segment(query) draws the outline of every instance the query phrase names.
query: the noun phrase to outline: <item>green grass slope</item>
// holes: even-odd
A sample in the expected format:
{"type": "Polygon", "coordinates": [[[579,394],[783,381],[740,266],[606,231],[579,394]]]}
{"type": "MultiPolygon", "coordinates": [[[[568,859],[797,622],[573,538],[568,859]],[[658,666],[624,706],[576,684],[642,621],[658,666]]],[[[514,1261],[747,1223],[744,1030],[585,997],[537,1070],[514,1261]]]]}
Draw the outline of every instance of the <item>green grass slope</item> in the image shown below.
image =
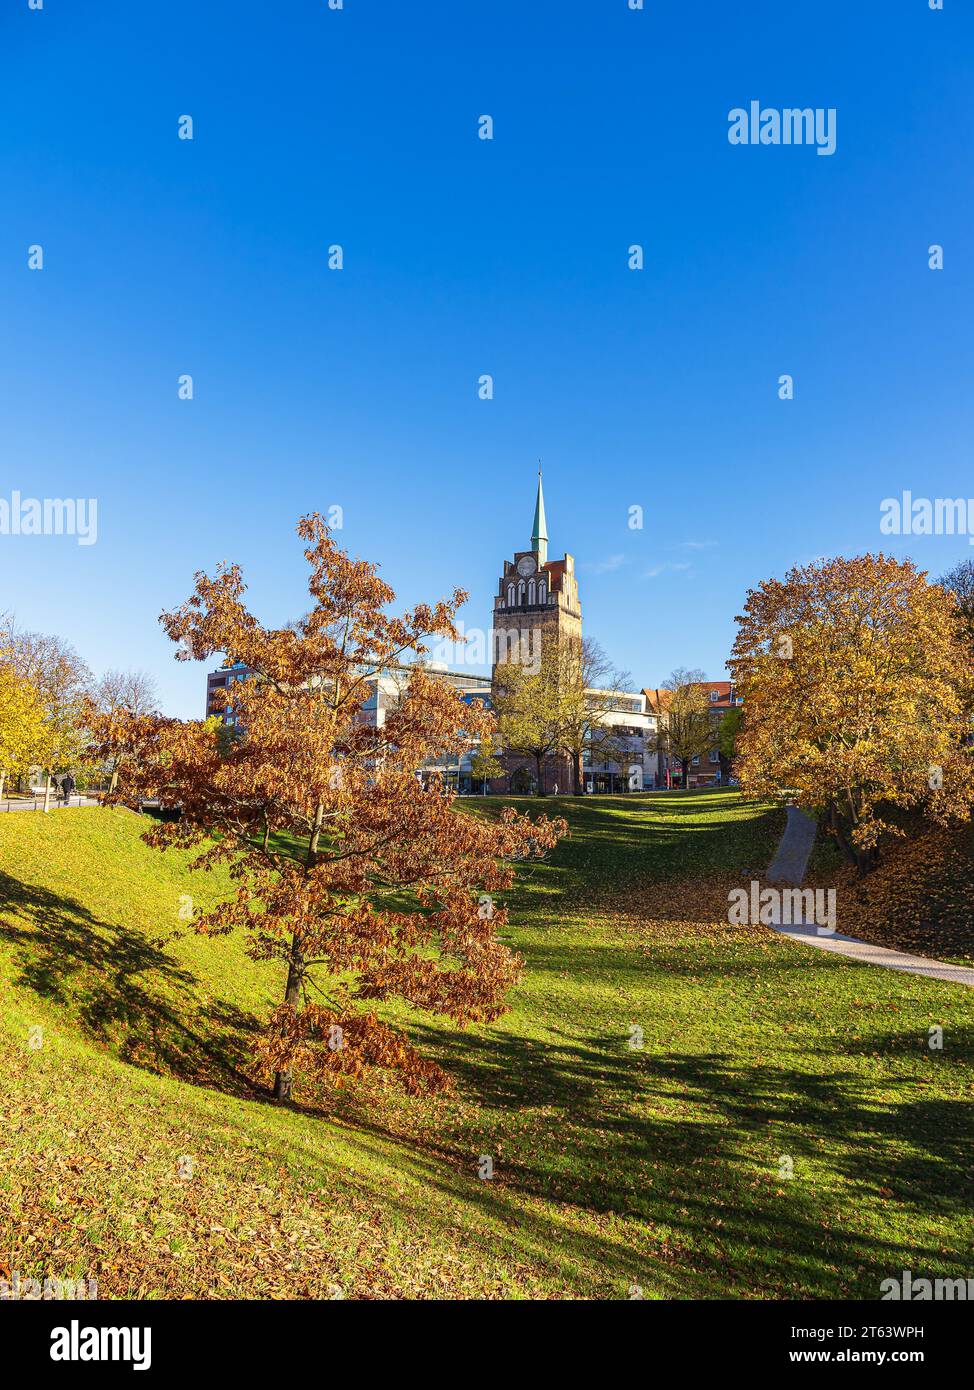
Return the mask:
{"type": "MultiPolygon", "coordinates": [[[[97,1278],[102,1297],[627,1297],[634,1284],[648,1297],[877,1297],[879,1279],[898,1272],[963,1277],[974,1230],[970,1209],[974,1062],[974,999],[968,990],[851,964],[786,942],[767,930],[726,925],[727,889],[763,872],[783,823],[780,811],[746,806],[726,793],[548,801],[571,821],[572,835],[515,890],[508,934],[527,962],[509,1013],[491,1027],[458,1032],[415,1015],[410,1029],[456,1076],[455,1095],[417,1103],[383,1086],[299,1097],[295,1108],[277,1108],[258,1095],[249,1074],[248,1037],[280,985],[272,971],[249,962],[240,942],[185,935],[179,907],[217,901],[228,885],[219,875],[188,875],[181,857],[150,852],[138,838],[143,823],[130,813],[76,810],[0,817],[0,1265],[26,1277],[97,1278]],[[944,1027],[943,1050],[927,1047],[930,1026],[944,1027]],[[482,1155],[494,1163],[491,1180],[477,1175],[482,1155]]],[[[467,802],[462,813],[497,814],[498,802],[467,802]]]]}

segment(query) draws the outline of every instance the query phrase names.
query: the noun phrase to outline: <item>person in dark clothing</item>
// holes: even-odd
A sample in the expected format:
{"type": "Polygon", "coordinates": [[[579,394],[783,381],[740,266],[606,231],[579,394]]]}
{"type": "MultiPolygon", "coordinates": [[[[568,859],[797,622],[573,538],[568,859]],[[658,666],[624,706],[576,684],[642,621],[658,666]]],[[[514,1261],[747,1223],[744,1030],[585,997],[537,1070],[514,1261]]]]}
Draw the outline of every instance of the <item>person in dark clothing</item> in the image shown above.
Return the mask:
{"type": "Polygon", "coordinates": [[[69,804],[70,798],[74,790],[75,784],[74,780],[69,773],[64,775],[61,784],[61,791],[65,806],[69,804]]]}

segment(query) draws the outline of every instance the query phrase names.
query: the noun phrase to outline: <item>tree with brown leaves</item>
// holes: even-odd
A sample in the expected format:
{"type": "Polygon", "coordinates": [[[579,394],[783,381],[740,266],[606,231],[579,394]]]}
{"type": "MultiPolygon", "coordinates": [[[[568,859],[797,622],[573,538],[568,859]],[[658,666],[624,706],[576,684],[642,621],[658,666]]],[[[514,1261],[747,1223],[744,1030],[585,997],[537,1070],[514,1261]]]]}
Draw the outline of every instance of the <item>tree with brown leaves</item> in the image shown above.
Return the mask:
{"type": "Polygon", "coordinates": [[[868,554],[851,560],[839,558],[792,569],[783,581],[767,580],[748,594],[730,664],[744,704],[743,728],[737,739],[735,768],[745,794],[760,797],[788,790],[799,804],[822,816],[850,862],[864,875],[875,865],[882,832],[899,833],[886,808],[919,808],[936,822],[967,818],[974,789],[974,767],[970,746],[974,692],[970,651],[960,634],[955,597],[906,560],[868,554]]]}
{"type": "Polygon", "coordinates": [[[144,838],[154,846],[198,849],[191,867],[202,871],[224,862],[238,886],[236,897],[197,917],[195,930],[213,936],[243,930],[251,957],[280,969],[283,998],[268,1020],[258,1057],[278,1099],[289,1099],[295,1072],[337,1083],[375,1067],[398,1073],[410,1092],[444,1087],[448,1077],[378,1011],[390,1003],[443,1015],[459,1026],[495,1020],[504,1010],[504,995],[519,973],[521,960],[497,938],[507,914],[494,900],[513,884],[514,862],[543,856],[565,831],[564,821],[530,820],[507,809],[497,821],[458,813],[441,784],[423,788],[414,770],[491,734],[492,717],[463,703],[449,685],[421,668],[427,637],[458,637],[454,618],[465,594],[391,618],[385,611],[395,596],[370,563],[352,560],[338,548],[319,515],[301,519],[312,607],[300,621],[280,629],[265,629],[245,606],[240,568],[223,565],[212,578],[200,573],[190,600],[160,620],[185,660],[223,653],[228,663],[243,662],[253,675],[234,684],[232,699],[239,737],[222,738],[219,719],[185,722],[114,712],[111,723],[95,721],[108,745],[122,743],[117,801],[156,797],[179,818],[156,825],[144,838]],[[376,676],[415,659],[401,698],[378,728],[364,717],[363,708],[376,676]]]}

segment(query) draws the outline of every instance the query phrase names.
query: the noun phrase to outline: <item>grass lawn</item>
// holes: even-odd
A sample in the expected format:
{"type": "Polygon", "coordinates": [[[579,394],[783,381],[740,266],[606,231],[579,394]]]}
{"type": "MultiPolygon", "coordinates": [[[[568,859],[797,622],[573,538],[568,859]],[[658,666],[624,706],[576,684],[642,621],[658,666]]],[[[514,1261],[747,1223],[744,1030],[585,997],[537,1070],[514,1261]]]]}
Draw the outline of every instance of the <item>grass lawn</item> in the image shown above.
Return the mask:
{"type": "MultiPolygon", "coordinates": [[[[140,819],[124,811],[78,810],[0,816],[0,1264],[27,1277],[97,1277],[102,1297],[627,1297],[634,1284],[648,1297],[875,1297],[888,1274],[965,1277],[970,1271],[974,1079],[974,991],[848,963],[756,928],[727,925],[727,890],[764,873],[784,821],[781,810],[745,805],[726,791],[631,798],[549,798],[543,809],[567,816],[573,835],[514,892],[509,936],[527,961],[510,1010],[496,1025],[459,1032],[411,1015],[409,1028],[457,1077],[454,1096],[417,1103],[382,1085],[298,1097],[295,1108],[278,1108],[257,1096],[248,1077],[248,1035],[281,986],[270,969],[250,963],[238,942],[178,934],[183,894],[204,905],[228,890],[222,875],[187,875],[183,860],[142,846],[140,819]],[[943,1050],[928,1049],[930,1026],[943,1025],[943,1050]],[[481,1155],[493,1160],[493,1179],[477,1176],[481,1155]]],[[[463,799],[458,814],[496,815],[501,802],[463,799]]]]}

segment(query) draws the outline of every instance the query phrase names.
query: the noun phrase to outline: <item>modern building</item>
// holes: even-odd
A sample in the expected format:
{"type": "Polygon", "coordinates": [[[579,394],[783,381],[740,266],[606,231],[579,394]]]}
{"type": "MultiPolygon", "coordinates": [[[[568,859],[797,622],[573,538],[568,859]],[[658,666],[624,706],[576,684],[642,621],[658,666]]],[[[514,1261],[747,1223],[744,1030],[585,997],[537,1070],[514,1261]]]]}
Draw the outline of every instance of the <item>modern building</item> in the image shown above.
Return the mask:
{"type": "Polygon", "coordinates": [[[583,760],[584,788],[587,793],[628,793],[655,789],[659,784],[659,755],[656,748],[658,717],[650,708],[644,692],[591,691],[593,705],[597,707],[599,722],[611,729],[613,739],[621,744],[621,756],[613,761],[601,761],[596,754],[588,753],[583,760]]]}
{"type": "Polygon", "coordinates": [[[231,690],[235,682],[248,679],[253,673],[250,668],[240,661],[208,674],[207,679],[206,706],[206,717],[217,715],[229,727],[236,727],[237,719],[231,702],[224,706],[223,700],[218,701],[216,697],[218,691],[231,690]]]}
{"type": "MultiPolygon", "coordinates": [[[[365,679],[360,718],[371,727],[382,727],[388,715],[400,698],[409,667],[403,666],[375,675],[370,675],[365,679]]],[[[237,717],[231,703],[224,708],[222,700],[216,698],[218,692],[232,687],[235,682],[248,679],[255,673],[243,663],[238,663],[207,674],[206,716],[219,716],[229,727],[237,727],[237,717]]],[[[449,683],[466,703],[490,706],[491,682],[489,677],[451,671],[444,667],[431,664],[426,667],[428,672],[449,683]]],[[[444,759],[417,769],[417,775],[424,779],[435,774],[441,775],[446,784],[462,791],[478,790],[473,784],[470,768],[471,746],[460,759],[444,759]]]]}
{"type": "MultiPolygon", "coordinates": [[[[381,727],[401,696],[404,679],[408,674],[408,667],[400,667],[395,670],[369,677],[366,683],[369,692],[362,705],[362,716],[372,727],[381,727]]],[[[459,758],[435,760],[415,770],[423,782],[434,776],[440,777],[445,785],[461,792],[477,791],[479,787],[474,785],[470,763],[475,747],[473,743],[459,758]]],[[[451,685],[464,703],[489,707],[491,699],[491,683],[488,677],[453,671],[435,664],[426,666],[427,672],[451,685]]]]}

